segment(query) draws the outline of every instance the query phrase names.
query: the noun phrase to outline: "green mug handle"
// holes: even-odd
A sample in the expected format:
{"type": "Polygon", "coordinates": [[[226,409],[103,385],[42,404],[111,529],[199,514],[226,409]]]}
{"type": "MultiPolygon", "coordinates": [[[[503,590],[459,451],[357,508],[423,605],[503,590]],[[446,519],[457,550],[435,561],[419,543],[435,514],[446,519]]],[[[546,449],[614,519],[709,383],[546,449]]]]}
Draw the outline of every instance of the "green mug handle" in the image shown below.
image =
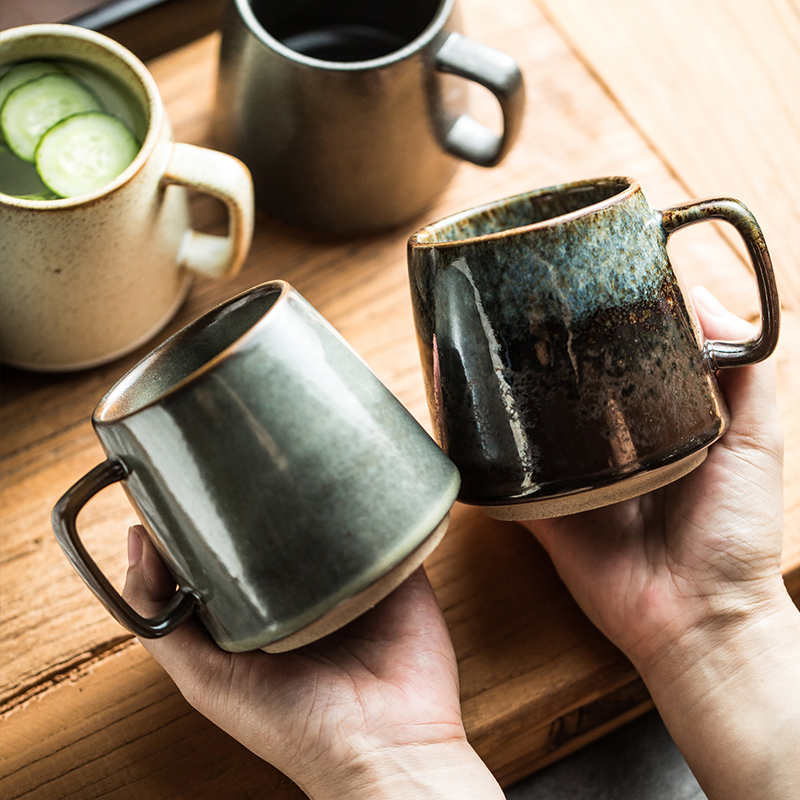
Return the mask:
{"type": "Polygon", "coordinates": [[[744,204],[733,198],[719,198],[684,203],[662,210],[662,223],[667,236],[688,225],[708,220],[721,220],[729,223],[738,231],[746,247],[754,270],[759,296],[761,320],[761,328],[759,334],[751,340],[740,342],[709,340],[704,344],[715,369],[753,364],[766,359],[776,348],[779,336],[780,320],[780,303],[772,263],[762,231],[754,216],[744,204]]]}
{"type": "Polygon", "coordinates": [[[138,636],[146,638],[156,638],[166,635],[187,619],[196,609],[200,599],[193,592],[180,588],[165,608],[152,618],[146,618],[138,614],[119,594],[104,575],[88,553],[78,535],[76,524],[77,515],[84,505],[102,489],[125,478],[127,474],[125,467],[117,460],[109,459],[93,469],[76,482],[58,501],[52,512],[52,524],[57,540],[68,559],[86,584],[117,621],[138,636]]]}

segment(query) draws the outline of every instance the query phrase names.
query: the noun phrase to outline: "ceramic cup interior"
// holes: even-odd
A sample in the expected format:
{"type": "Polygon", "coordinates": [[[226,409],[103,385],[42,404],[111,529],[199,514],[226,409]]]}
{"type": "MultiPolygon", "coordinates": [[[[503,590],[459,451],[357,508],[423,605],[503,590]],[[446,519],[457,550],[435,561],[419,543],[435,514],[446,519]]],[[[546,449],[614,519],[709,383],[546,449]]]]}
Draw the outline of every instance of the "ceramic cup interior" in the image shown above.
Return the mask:
{"type": "Polygon", "coordinates": [[[103,398],[95,411],[94,417],[97,421],[111,422],[139,411],[157,402],[204,370],[209,370],[260,321],[266,317],[275,304],[288,290],[288,285],[260,288],[243,297],[237,297],[219,306],[183,328],[154,350],[122,378],[103,398]]]}
{"type": "Polygon", "coordinates": [[[86,77],[91,87],[104,100],[111,99],[110,109],[119,114],[117,107],[131,105],[134,134],[143,142],[134,160],[119,176],[91,194],[78,197],[43,201],[0,195],[4,202],[25,207],[60,207],[83,204],[93,195],[106,194],[138,172],[155,147],[160,131],[164,113],[155,81],[141,62],[128,50],[110,38],[72,26],[54,24],[29,26],[12,29],[0,34],[0,70],[13,64],[33,60],[49,60],[62,61],[97,72],[93,80],[91,71],[86,77]]]}
{"type": "Polygon", "coordinates": [[[296,53],[311,59],[332,62],[364,62],[388,56],[420,37],[434,20],[442,6],[449,5],[438,0],[411,0],[403,3],[386,1],[377,3],[367,0],[331,3],[326,0],[307,0],[301,3],[276,3],[269,0],[240,0],[249,5],[264,33],[296,53]]]}
{"type": "Polygon", "coordinates": [[[595,211],[604,204],[622,199],[623,195],[631,193],[637,187],[627,178],[610,178],[573,184],[551,191],[521,195],[506,202],[489,204],[454,215],[439,222],[427,226],[414,235],[414,241],[425,244],[456,242],[477,238],[500,239],[513,230],[549,224],[558,219],[583,215],[595,211]]]}

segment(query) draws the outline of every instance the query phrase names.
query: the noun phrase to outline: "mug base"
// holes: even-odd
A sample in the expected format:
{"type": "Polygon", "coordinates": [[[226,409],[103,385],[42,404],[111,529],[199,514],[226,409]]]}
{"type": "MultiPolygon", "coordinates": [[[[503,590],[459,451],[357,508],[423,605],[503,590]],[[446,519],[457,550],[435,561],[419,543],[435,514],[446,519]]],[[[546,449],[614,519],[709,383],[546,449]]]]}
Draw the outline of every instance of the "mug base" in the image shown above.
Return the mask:
{"type": "Polygon", "coordinates": [[[157,321],[135,339],[122,347],[95,357],[66,359],[55,362],[9,358],[5,353],[0,356],[0,361],[10,367],[32,372],[51,374],[55,374],[87,370],[108,364],[129,354],[146,344],[160,333],[172,320],[177,314],[187,297],[193,282],[193,276],[187,272],[179,292],[171,304],[157,321]]]}
{"type": "Polygon", "coordinates": [[[534,520],[565,516],[602,507],[643,495],[675,481],[697,468],[706,458],[709,449],[704,449],[683,458],[676,462],[629,476],[611,484],[596,488],[538,500],[505,505],[481,506],[482,512],[493,518],[506,521],[534,520]]]}
{"type": "Polygon", "coordinates": [[[449,525],[450,516],[449,511],[427,538],[408,556],[391,570],[372,584],[353,597],[341,603],[328,613],[297,632],[260,648],[267,653],[279,653],[295,649],[311,643],[343,627],[370,609],[387,596],[410,576],[436,548],[442,539],[449,525]]]}

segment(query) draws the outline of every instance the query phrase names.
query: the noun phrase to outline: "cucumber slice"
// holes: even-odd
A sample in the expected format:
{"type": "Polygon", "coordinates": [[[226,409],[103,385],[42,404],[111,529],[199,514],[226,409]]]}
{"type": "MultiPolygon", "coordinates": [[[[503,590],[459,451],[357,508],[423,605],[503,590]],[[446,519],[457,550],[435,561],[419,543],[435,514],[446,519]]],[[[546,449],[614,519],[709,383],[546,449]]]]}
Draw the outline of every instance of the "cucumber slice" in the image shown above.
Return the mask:
{"type": "Polygon", "coordinates": [[[46,186],[61,197],[73,197],[92,192],[102,187],[121,174],[137,155],[140,145],[122,121],[112,115],[99,111],[92,111],[73,115],[57,123],[46,132],[36,150],[35,157],[36,167],[40,177],[46,186]]]}
{"type": "Polygon", "coordinates": [[[12,90],[24,83],[47,74],[63,74],[63,70],[56,62],[42,61],[30,61],[21,63],[11,68],[0,77],[0,108],[12,90]]]}
{"type": "Polygon", "coordinates": [[[77,80],[64,74],[47,74],[18,85],[8,95],[0,111],[0,128],[9,147],[20,158],[29,162],[33,161],[36,148],[44,133],[58,121],[76,113],[101,109],[101,104],[93,92],[77,80]]]}
{"type": "Polygon", "coordinates": [[[18,199],[31,200],[47,200],[60,199],[56,194],[49,190],[46,190],[41,192],[32,194],[24,195],[17,195],[18,199]]]}
{"type": "MultiPolygon", "coordinates": [[[[0,76],[0,109],[11,91],[21,84],[46,74],[57,73],[63,73],[63,69],[55,62],[43,61],[32,61],[21,63],[12,67],[0,76]]],[[[1,127],[0,129],[0,150],[7,149],[1,127]]]]}

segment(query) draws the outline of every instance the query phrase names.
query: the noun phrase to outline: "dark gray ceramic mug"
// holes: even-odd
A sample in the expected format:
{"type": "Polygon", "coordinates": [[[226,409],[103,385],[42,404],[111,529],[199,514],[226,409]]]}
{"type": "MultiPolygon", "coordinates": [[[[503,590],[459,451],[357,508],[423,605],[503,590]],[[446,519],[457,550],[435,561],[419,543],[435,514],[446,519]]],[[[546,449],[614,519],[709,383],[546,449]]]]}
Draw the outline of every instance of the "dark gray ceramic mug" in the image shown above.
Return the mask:
{"type": "Polygon", "coordinates": [[[442,538],[459,485],[458,471],[421,427],[333,328],[289,285],[278,280],[256,288],[219,306],[170,338],[123,377],[99,403],[91,419],[108,459],[77,482],[59,501],[52,515],[58,541],[83,579],[116,618],[139,636],[154,637],[168,633],[195,611],[220,646],[233,652],[261,647],[274,653],[303,645],[345,624],[391,591],[427,557],[442,538]],[[142,618],[119,596],[83,547],[74,523],[80,508],[101,488],[119,480],[179,585],[174,599],[156,619],[142,618]]]}
{"type": "Polygon", "coordinates": [[[253,173],[257,203],[274,216],[295,223],[341,231],[373,230],[398,225],[428,208],[450,179],[461,158],[486,167],[496,165],[509,150],[523,117],[524,93],[521,72],[511,57],[460,35],[454,0],[293,0],[231,0],[223,25],[214,126],[215,144],[243,159],[253,173]],[[503,130],[498,136],[467,114],[466,84],[454,76],[480,82],[497,96],[503,115],[503,130]]]}
{"type": "Polygon", "coordinates": [[[430,409],[439,442],[462,473],[461,501],[481,505],[488,514],[502,518],[532,518],[564,515],[639,495],[679,478],[702,462],[708,446],[723,434],[730,419],[714,374],[720,369],[754,363],[769,356],[778,341],[779,303],[767,247],[755,218],[739,201],[730,199],[698,201],[658,211],[650,207],[636,181],[615,176],[542,189],[461,213],[421,229],[409,240],[409,269],[415,320],[430,409]],[[667,254],[667,236],[687,225],[712,218],[727,221],[737,229],[748,248],[757,279],[761,306],[761,332],[749,342],[705,341],[667,254]]]}

